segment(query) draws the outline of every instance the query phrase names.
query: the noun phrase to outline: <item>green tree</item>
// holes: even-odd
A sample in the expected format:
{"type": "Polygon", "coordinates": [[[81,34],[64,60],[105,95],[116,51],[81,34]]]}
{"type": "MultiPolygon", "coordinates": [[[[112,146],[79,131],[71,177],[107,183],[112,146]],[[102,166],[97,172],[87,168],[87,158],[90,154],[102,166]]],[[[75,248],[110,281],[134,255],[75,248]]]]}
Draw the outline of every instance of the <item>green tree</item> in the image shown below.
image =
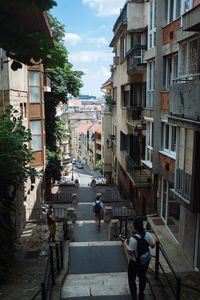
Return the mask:
{"type": "Polygon", "coordinates": [[[61,170],[60,166],[57,161],[60,160],[59,153],[60,152],[57,148],[57,143],[61,138],[64,133],[59,119],[56,115],[56,107],[60,102],[67,103],[69,93],[73,95],[73,96],[77,96],[82,85],[81,78],[84,72],[73,70],[73,66],[68,60],[68,53],[64,45],[64,41],[65,31],[64,26],[54,17],[48,12],[48,15],[55,40],[55,52],[57,52],[56,56],[62,57],[62,62],[58,61],[57,66],[48,67],[48,64],[45,68],[45,72],[51,77],[51,93],[46,93],[45,98],[46,137],[46,142],[47,148],[51,154],[51,159],[48,161],[46,174],[47,182],[47,195],[50,191],[50,184],[51,180],[58,180],[57,172],[52,172],[57,165],[58,169],[58,174],[61,170]],[[57,174],[55,178],[54,174],[57,174]]]}
{"type": "Polygon", "coordinates": [[[104,97],[105,101],[108,106],[110,111],[111,111],[112,108],[113,107],[111,106],[116,104],[114,100],[110,94],[106,94],[102,97],[104,97]]]}
{"type": "Polygon", "coordinates": [[[102,160],[98,160],[96,164],[96,169],[100,171],[101,173],[102,171],[102,167],[103,165],[102,160]]]}
{"type": "Polygon", "coordinates": [[[35,16],[38,14],[42,15],[43,11],[49,10],[57,3],[53,0],[14,0],[10,1],[4,0],[0,0],[0,48],[3,48],[6,52],[7,56],[14,60],[11,67],[15,70],[22,67],[21,63],[28,65],[33,65],[33,60],[38,63],[41,59],[43,64],[56,65],[58,60],[62,61],[62,57],[57,56],[58,53],[55,50],[52,37],[48,36],[45,32],[41,30],[39,26],[38,27],[36,22],[33,27],[30,24],[30,18],[35,16]]]}
{"type": "Polygon", "coordinates": [[[16,117],[17,111],[15,111],[10,107],[3,116],[0,117],[0,229],[1,227],[0,234],[0,281],[5,280],[4,275],[7,270],[13,256],[14,250],[15,228],[14,224],[15,210],[15,199],[17,190],[22,187],[25,181],[30,177],[33,179],[38,173],[30,167],[30,163],[33,158],[31,151],[28,147],[28,144],[31,139],[31,133],[22,125],[22,121],[20,117],[16,117]]]}

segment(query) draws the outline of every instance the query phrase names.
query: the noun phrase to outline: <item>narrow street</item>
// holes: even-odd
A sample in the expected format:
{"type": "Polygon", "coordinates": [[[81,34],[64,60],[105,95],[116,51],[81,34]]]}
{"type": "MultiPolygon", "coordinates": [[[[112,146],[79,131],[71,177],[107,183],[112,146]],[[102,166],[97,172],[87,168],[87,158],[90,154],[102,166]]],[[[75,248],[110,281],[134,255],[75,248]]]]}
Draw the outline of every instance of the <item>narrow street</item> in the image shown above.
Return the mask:
{"type": "MultiPolygon", "coordinates": [[[[77,213],[77,221],[74,227],[74,241],[70,243],[69,271],[62,289],[62,300],[69,299],[73,300],[84,299],[102,299],[119,299],[123,300],[127,299],[131,299],[129,291],[127,273],[127,263],[123,248],[120,241],[108,241],[108,226],[102,222],[100,232],[96,232],[95,224],[92,211],[92,203],[96,193],[96,188],[80,186],[77,192],[78,196],[78,204],[76,205],[77,213]]],[[[148,283],[145,291],[147,300],[153,299],[149,285],[148,283]]],[[[81,180],[84,176],[80,176],[81,180]]],[[[83,174],[82,171],[78,174],[83,174]]]]}

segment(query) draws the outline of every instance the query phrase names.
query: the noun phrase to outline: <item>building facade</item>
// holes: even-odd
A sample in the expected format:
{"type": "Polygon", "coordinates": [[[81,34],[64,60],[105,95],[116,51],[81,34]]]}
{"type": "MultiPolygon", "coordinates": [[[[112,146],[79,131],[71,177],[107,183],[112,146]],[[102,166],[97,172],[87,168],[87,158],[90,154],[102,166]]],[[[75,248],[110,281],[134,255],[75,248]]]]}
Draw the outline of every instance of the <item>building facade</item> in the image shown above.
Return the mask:
{"type": "Polygon", "coordinates": [[[116,182],[124,198],[129,198],[135,210],[138,215],[145,215],[152,212],[153,208],[153,190],[151,172],[148,164],[144,164],[145,158],[146,122],[144,118],[146,106],[146,62],[144,58],[147,46],[148,3],[141,1],[127,1],[122,10],[113,28],[114,36],[110,44],[114,51],[113,64],[111,67],[112,75],[112,95],[113,99],[116,104],[112,106],[112,129],[111,136],[113,153],[112,154],[112,170],[113,168],[112,180],[116,182]]]}
{"type": "MultiPolygon", "coordinates": [[[[199,112],[200,40],[200,1],[172,0],[162,1],[163,0],[133,1],[126,2],[113,28],[114,36],[110,44],[115,54],[111,68],[112,74],[112,97],[116,104],[112,106],[112,160],[112,179],[116,182],[124,196],[130,199],[137,215],[146,215],[153,214],[148,219],[166,252],[176,271],[200,270],[200,208],[198,196],[198,184],[200,180],[199,168],[200,120],[199,112]],[[175,252],[184,260],[182,266],[176,264],[175,252]]],[[[107,142],[104,140],[104,150],[107,142]]]]}
{"type": "MultiPolygon", "coordinates": [[[[30,67],[23,65],[21,69],[14,71],[11,68],[12,60],[6,56],[5,50],[0,49],[0,113],[3,114],[10,105],[17,111],[16,116],[21,116],[23,124],[26,129],[30,129],[32,139],[29,144],[30,149],[31,148],[34,159],[31,163],[31,167],[39,171],[44,171],[46,164],[45,120],[45,113],[44,108],[45,92],[51,92],[51,84],[50,79],[44,72],[43,64],[36,64],[30,67]]],[[[15,223],[17,232],[20,233],[25,223],[29,218],[33,209],[41,206],[44,200],[44,178],[36,178],[34,182],[29,180],[24,184],[23,189],[18,189],[16,200],[16,218],[15,223]]],[[[45,12],[38,14],[38,24],[31,27],[32,32],[39,25],[40,30],[45,31],[50,37],[52,34],[47,16],[45,12]]],[[[31,26],[27,20],[28,31],[30,30],[29,25],[31,26]]]]}

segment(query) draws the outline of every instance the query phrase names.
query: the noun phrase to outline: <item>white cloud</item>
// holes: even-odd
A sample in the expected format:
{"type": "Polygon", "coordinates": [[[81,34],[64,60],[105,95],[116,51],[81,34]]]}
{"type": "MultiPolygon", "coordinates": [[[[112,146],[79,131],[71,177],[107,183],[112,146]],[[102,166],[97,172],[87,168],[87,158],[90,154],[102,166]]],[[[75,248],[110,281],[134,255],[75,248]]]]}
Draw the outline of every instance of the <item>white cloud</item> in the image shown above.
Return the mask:
{"type": "Polygon", "coordinates": [[[108,42],[105,37],[93,38],[88,37],[87,39],[89,43],[90,42],[97,45],[95,46],[98,48],[102,47],[100,46],[108,45],[108,42]]]}
{"type": "Polygon", "coordinates": [[[80,38],[81,39],[79,35],[72,33],[65,33],[65,41],[69,42],[70,44],[74,46],[75,45],[76,45],[79,40],[80,42],[80,38]]]}
{"type": "Polygon", "coordinates": [[[70,61],[73,63],[82,62],[86,63],[87,62],[95,62],[100,60],[103,61],[110,61],[113,56],[112,53],[111,53],[104,51],[77,51],[79,52],[74,52],[69,54],[70,61]]]}
{"type": "Polygon", "coordinates": [[[97,9],[97,16],[104,17],[102,16],[118,15],[120,12],[120,7],[121,9],[124,5],[126,1],[124,0],[82,0],[84,4],[87,4],[91,7],[97,9]]]}
{"type": "Polygon", "coordinates": [[[101,66],[100,69],[100,70],[103,75],[104,76],[109,78],[111,75],[110,71],[108,71],[108,70],[105,66],[101,66]]]}

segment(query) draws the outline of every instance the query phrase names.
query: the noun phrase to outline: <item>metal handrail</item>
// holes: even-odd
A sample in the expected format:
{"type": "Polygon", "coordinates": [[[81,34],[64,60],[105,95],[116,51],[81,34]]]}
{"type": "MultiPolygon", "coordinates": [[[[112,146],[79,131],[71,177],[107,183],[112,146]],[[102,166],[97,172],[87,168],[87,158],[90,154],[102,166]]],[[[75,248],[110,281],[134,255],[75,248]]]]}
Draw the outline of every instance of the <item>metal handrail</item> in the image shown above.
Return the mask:
{"type": "Polygon", "coordinates": [[[176,300],[180,300],[181,288],[181,278],[180,278],[177,276],[175,271],[171,265],[171,264],[162,246],[161,247],[159,240],[156,244],[156,252],[155,269],[155,278],[158,279],[159,270],[159,266],[162,271],[167,282],[176,300]],[[165,260],[173,275],[175,280],[176,280],[176,289],[174,289],[161,263],[160,264],[159,256],[160,256],[159,254],[160,250],[165,260]]]}
{"type": "MultiPolygon", "coordinates": [[[[159,269],[161,270],[166,280],[168,285],[170,288],[173,295],[176,300],[180,300],[181,298],[181,287],[189,288],[189,289],[194,291],[200,294],[200,289],[190,286],[182,282],[181,278],[177,275],[165,251],[159,241],[156,244],[156,255],[151,255],[155,260],[155,268],[154,272],[155,274],[155,278],[158,279],[159,277],[159,269]],[[175,280],[176,284],[175,288],[172,284],[160,261],[160,252],[161,252],[164,259],[167,264],[167,265],[171,271],[171,273],[175,280]]],[[[119,233],[121,234],[123,229],[122,224],[124,220],[125,222],[125,227],[123,233],[127,238],[128,236],[128,222],[130,219],[132,223],[133,221],[136,217],[133,216],[132,218],[128,217],[119,217],[120,223],[119,233]]]]}
{"type": "Polygon", "coordinates": [[[156,253],[155,272],[155,276],[157,280],[158,278],[159,270],[159,266],[162,271],[167,282],[176,300],[180,300],[181,298],[181,287],[182,287],[188,288],[200,294],[200,289],[190,286],[182,282],[181,278],[177,276],[177,275],[170,262],[163,248],[159,242],[156,245],[156,253]],[[176,288],[173,287],[161,263],[159,259],[159,253],[161,250],[162,255],[171,271],[176,281],[176,288]]]}
{"type": "Polygon", "coordinates": [[[41,299],[43,300],[47,300],[52,291],[53,285],[55,285],[56,279],[56,271],[58,275],[64,266],[63,262],[64,256],[64,247],[65,243],[64,243],[67,238],[66,224],[63,221],[62,236],[61,241],[60,241],[53,246],[49,246],[49,254],[47,260],[43,277],[41,284],[41,288],[37,292],[32,298],[31,300],[35,300],[37,296],[41,293],[41,299]],[[57,264],[54,264],[54,260],[55,262],[57,264]]]}

